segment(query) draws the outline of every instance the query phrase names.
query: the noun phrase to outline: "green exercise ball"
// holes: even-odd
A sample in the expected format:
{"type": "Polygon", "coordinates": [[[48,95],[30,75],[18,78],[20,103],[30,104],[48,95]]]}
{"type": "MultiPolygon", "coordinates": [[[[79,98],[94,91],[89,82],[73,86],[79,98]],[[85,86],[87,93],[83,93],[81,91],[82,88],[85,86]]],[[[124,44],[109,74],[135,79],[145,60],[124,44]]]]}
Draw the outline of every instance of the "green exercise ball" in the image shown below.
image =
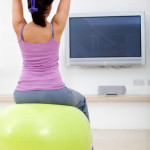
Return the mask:
{"type": "Polygon", "coordinates": [[[88,120],[82,111],[75,107],[71,106],[64,105],[48,104],[28,104],[14,104],[7,107],[0,112],[0,150],[92,150],[92,134],[90,124],[88,120]]]}

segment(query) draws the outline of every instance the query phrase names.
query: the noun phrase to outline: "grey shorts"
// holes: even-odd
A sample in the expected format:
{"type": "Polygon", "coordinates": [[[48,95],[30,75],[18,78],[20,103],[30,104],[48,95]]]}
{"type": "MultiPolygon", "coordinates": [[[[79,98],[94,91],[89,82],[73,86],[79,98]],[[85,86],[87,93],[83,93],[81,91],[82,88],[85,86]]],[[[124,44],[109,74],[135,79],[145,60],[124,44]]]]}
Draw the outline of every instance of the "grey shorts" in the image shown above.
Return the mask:
{"type": "Polygon", "coordinates": [[[85,114],[89,121],[90,121],[89,116],[88,108],[85,97],[83,95],[76,91],[72,89],[65,87],[64,88],[52,90],[41,90],[23,91],[19,91],[15,90],[13,95],[14,97],[14,99],[17,104],[22,103],[42,103],[51,104],[68,105],[73,106],[78,108],[85,114]]]}

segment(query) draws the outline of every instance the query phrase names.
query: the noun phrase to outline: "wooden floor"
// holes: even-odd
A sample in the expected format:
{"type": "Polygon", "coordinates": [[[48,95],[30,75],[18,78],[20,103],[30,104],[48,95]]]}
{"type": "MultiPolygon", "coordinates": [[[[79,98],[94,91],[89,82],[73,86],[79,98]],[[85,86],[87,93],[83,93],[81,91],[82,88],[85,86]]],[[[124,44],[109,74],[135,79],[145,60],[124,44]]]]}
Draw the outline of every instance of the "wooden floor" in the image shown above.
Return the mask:
{"type": "Polygon", "coordinates": [[[150,130],[108,130],[94,129],[93,131],[92,129],[93,137],[93,142],[94,150],[150,150],[150,130]]]}

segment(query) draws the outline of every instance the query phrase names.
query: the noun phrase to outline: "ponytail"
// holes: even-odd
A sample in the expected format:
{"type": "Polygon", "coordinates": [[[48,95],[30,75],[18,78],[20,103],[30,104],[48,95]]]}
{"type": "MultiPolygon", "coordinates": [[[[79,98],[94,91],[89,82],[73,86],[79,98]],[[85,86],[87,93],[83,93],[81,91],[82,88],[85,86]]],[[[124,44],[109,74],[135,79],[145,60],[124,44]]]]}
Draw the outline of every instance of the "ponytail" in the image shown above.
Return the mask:
{"type": "MultiPolygon", "coordinates": [[[[34,23],[43,27],[47,26],[46,25],[45,19],[46,17],[47,12],[48,14],[49,9],[47,9],[49,5],[54,1],[52,0],[35,0],[35,7],[38,8],[38,11],[34,12],[31,12],[32,18],[34,23]]],[[[31,0],[28,0],[28,9],[32,8],[31,7],[31,0]]]]}
{"type": "Polygon", "coordinates": [[[32,18],[34,23],[43,27],[47,26],[46,25],[45,21],[45,17],[43,13],[40,11],[41,12],[37,11],[39,12],[33,12],[32,14],[32,18]]]}

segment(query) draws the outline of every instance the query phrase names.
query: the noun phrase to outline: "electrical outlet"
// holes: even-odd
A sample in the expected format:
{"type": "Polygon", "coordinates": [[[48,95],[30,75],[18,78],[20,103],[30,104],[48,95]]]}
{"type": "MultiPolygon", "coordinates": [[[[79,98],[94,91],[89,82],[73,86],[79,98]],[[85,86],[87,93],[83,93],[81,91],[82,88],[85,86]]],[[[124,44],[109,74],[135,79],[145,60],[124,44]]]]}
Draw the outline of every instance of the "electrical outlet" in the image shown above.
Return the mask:
{"type": "Polygon", "coordinates": [[[150,86],[150,80],[147,80],[147,86],[150,86]]]}
{"type": "Polygon", "coordinates": [[[144,86],[145,85],[145,81],[140,79],[136,79],[138,80],[134,80],[133,83],[134,86],[144,86]]]}

